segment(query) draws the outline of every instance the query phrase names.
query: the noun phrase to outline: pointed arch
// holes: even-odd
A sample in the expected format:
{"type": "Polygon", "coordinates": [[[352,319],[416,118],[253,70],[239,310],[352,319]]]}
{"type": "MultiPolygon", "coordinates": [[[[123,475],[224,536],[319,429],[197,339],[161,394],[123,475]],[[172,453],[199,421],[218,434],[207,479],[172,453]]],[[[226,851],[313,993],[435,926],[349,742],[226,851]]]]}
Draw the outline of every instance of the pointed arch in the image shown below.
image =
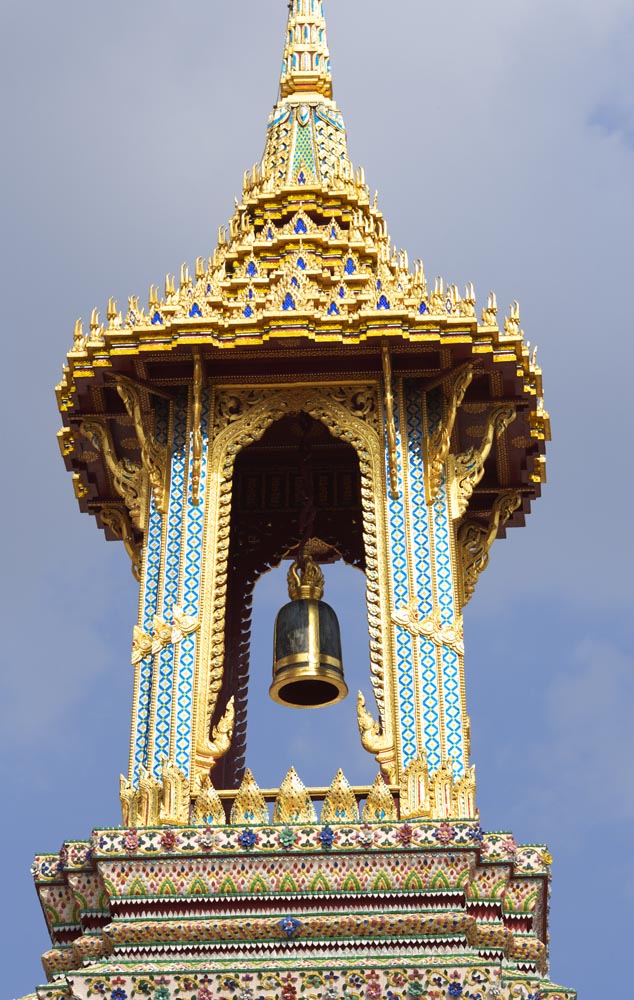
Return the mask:
{"type": "Polygon", "coordinates": [[[324,424],[332,435],[349,443],[358,455],[361,480],[361,501],[366,572],[366,597],[370,643],[371,678],[387,747],[394,741],[394,723],[385,706],[394,702],[392,697],[386,698],[386,684],[392,690],[393,678],[385,672],[384,663],[392,660],[386,645],[391,642],[389,588],[384,461],[378,386],[317,385],[289,391],[288,386],[272,389],[218,390],[215,401],[214,437],[210,445],[210,464],[220,472],[207,499],[203,545],[208,555],[207,568],[203,581],[203,604],[193,724],[193,746],[194,768],[207,771],[213,765],[210,732],[213,715],[222,686],[224,669],[227,580],[234,463],[241,450],[262,437],[269,426],[286,415],[303,412],[324,424]]]}

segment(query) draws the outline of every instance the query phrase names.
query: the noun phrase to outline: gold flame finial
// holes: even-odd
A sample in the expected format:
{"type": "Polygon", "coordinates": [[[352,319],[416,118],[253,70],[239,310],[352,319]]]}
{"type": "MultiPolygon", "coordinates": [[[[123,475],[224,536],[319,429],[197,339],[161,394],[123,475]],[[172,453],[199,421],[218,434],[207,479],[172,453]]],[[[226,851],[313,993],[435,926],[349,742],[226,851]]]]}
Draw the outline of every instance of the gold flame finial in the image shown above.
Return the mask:
{"type": "Polygon", "coordinates": [[[294,561],[291,566],[287,577],[290,600],[314,599],[321,600],[324,590],[324,574],[309,554],[304,553],[304,563],[302,567],[298,561],[294,561]]]}

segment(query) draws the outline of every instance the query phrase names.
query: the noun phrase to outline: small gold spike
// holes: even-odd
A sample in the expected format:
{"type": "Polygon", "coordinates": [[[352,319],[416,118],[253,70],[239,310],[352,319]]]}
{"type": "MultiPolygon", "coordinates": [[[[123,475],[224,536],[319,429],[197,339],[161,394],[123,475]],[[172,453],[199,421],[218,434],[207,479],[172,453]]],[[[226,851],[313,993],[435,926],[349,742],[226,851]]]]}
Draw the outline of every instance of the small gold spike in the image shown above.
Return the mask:
{"type": "Polygon", "coordinates": [[[291,767],[284,779],[275,802],[273,821],[276,824],[309,824],[317,822],[317,817],[309,793],[293,767],[291,767]]]}
{"type": "Polygon", "coordinates": [[[497,326],[497,319],[498,307],[495,293],[491,290],[487,301],[487,305],[482,312],[482,321],[483,325],[492,326],[497,326]]]}
{"type": "Polygon", "coordinates": [[[363,822],[369,823],[376,822],[394,822],[397,818],[396,804],[393,797],[380,772],[379,772],[369,793],[364,806],[362,816],[363,822]]]}
{"type": "Polygon", "coordinates": [[[354,793],[342,770],[339,768],[324,800],[321,813],[321,823],[353,823],[359,821],[359,808],[354,793]]]}
{"type": "Polygon", "coordinates": [[[260,789],[256,782],[250,769],[247,769],[231,810],[230,821],[231,825],[263,825],[269,823],[269,815],[267,805],[260,789]]]}

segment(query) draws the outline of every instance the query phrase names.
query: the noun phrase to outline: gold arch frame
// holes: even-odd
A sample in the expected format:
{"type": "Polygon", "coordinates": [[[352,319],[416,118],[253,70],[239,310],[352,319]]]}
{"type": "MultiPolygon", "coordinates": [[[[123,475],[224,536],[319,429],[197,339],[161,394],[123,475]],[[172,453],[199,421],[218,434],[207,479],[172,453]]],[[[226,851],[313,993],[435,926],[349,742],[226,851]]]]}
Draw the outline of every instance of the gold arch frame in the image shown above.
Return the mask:
{"type": "Polygon", "coordinates": [[[304,412],[323,423],[332,435],[350,443],[358,455],[361,479],[361,500],[366,568],[366,596],[370,649],[370,676],[382,726],[381,755],[393,749],[395,756],[394,671],[385,667],[393,662],[388,550],[385,456],[379,386],[375,383],[356,386],[328,384],[288,387],[215,388],[213,436],[209,443],[208,482],[205,509],[203,547],[206,554],[201,585],[201,628],[197,659],[192,728],[192,781],[205,776],[214,762],[210,733],[212,718],[222,686],[224,667],[227,578],[234,465],[240,451],[263,436],[268,427],[285,415],[304,412]]]}

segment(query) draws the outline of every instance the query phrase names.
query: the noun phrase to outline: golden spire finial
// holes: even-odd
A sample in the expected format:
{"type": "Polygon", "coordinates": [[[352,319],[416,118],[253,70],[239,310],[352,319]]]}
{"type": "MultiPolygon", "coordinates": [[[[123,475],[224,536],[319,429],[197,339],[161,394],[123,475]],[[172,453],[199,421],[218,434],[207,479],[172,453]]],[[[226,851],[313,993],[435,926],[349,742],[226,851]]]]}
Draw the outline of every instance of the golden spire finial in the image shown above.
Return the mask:
{"type": "Polygon", "coordinates": [[[245,191],[258,183],[278,191],[285,186],[318,185],[331,188],[341,176],[353,179],[353,171],[348,156],[346,134],[343,118],[332,100],[332,81],[322,0],[290,0],[289,13],[280,84],[280,97],[269,119],[267,141],[261,166],[245,177],[245,191]]]}
{"type": "Polygon", "coordinates": [[[332,99],[332,83],[329,54],[326,35],[326,24],[323,12],[323,0],[290,0],[288,23],[280,83],[281,97],[287,97],[293,94],[318,93],[328,99],[332,99]]]}

